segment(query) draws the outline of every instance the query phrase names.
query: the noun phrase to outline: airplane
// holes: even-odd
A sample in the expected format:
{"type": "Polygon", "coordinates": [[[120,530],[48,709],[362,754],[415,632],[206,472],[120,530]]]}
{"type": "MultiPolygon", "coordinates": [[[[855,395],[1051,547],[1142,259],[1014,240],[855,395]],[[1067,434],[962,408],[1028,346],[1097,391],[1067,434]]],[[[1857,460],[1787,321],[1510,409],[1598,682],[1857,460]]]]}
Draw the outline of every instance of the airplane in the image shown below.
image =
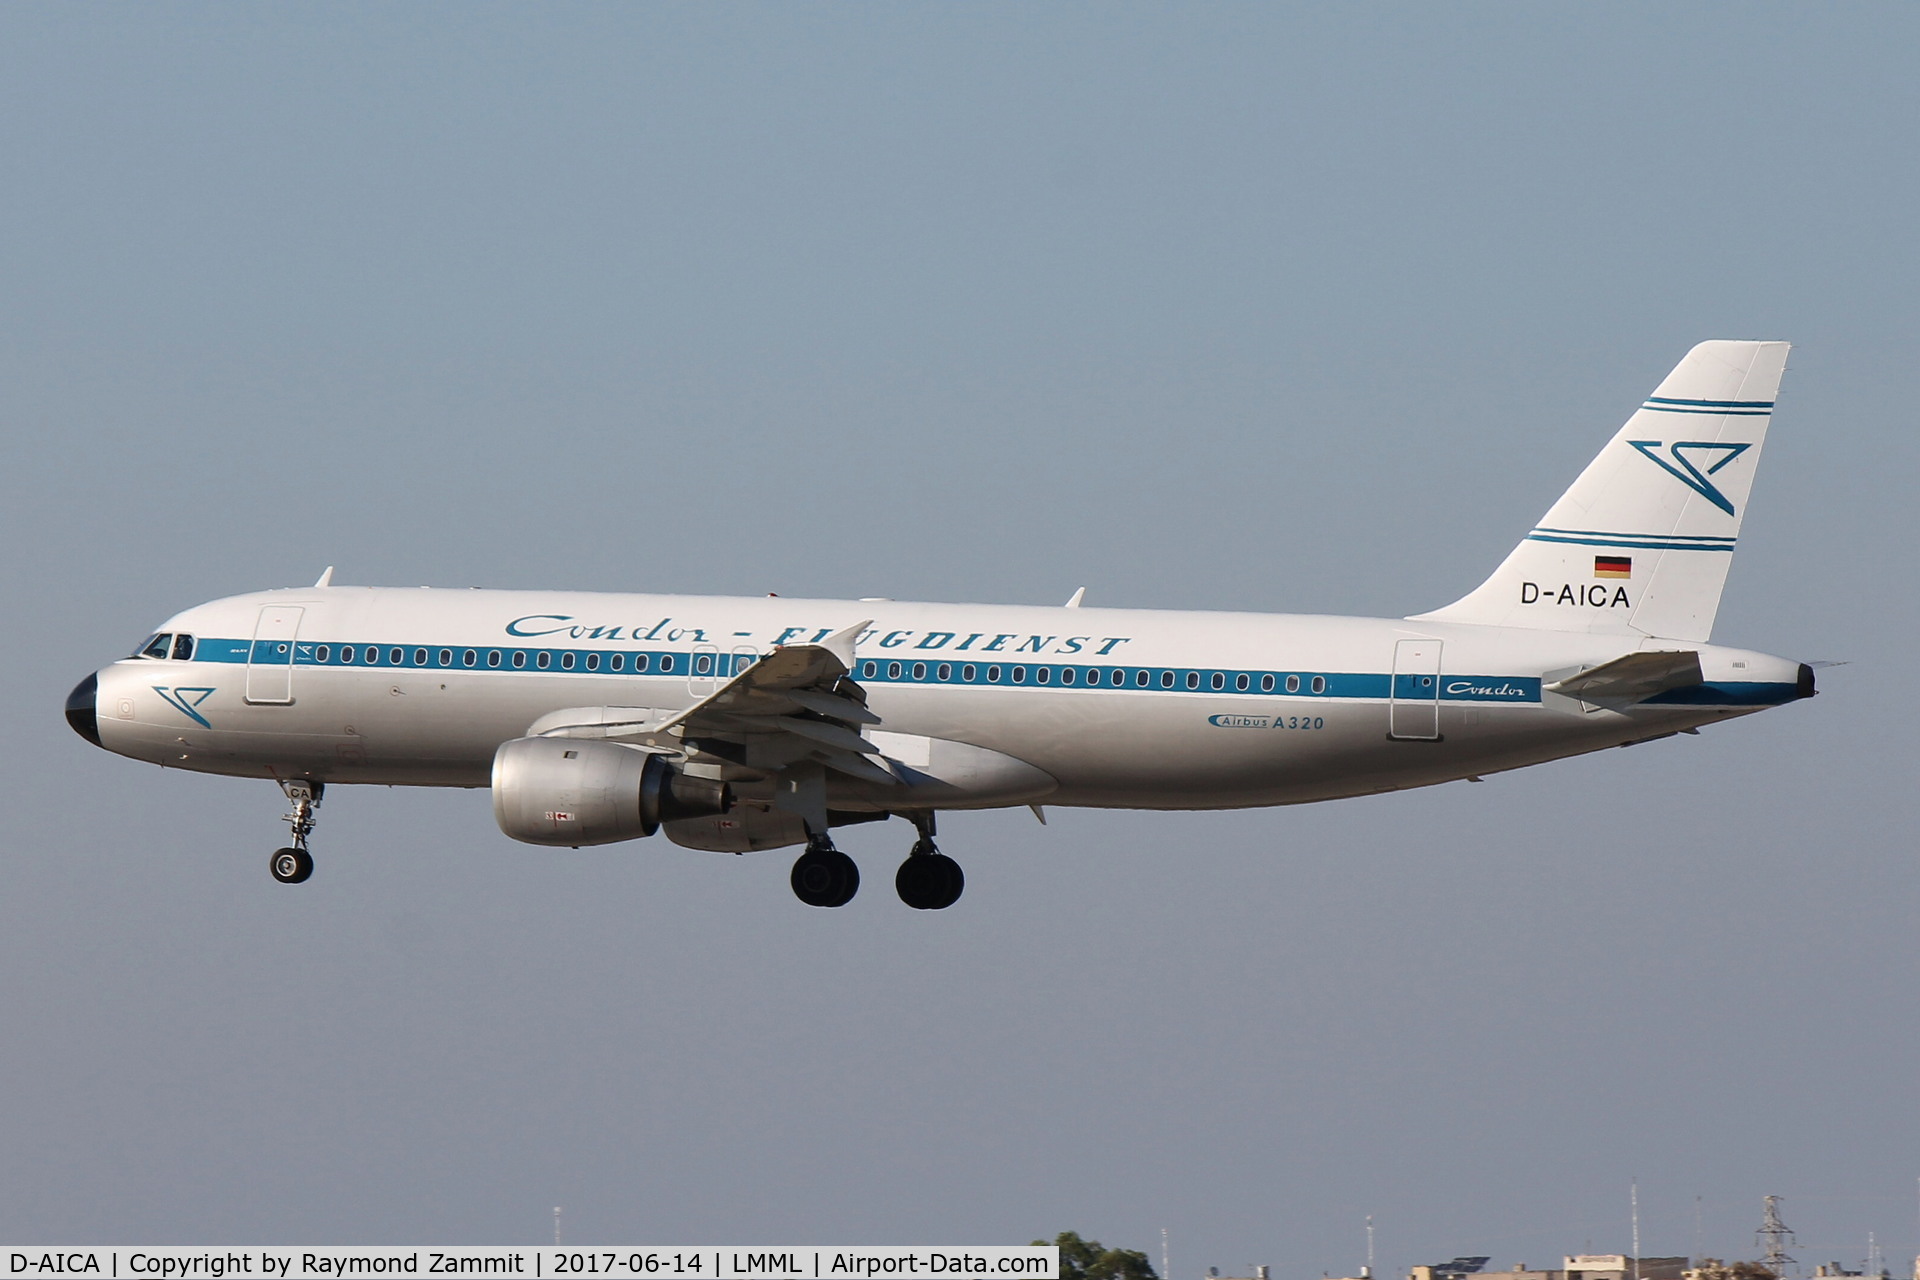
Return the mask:
{"type": "Polygon", "coordinates": [[[330,784],[489,787],[499,829],[527,844],[576,848],[665,834],[685,848],[734,853],[802,846],[789,880],[801,902],[830,909],[855,897],[859,868],[831,839],[833,828],[900,816],[917,829],[894,886],[908,907],[938,911],[961,898],[965,874],[935,843],[939,812],[1047,805],[1189,811],[1297,804],[1435,785],[1688,732],[1816,694],[1809,664],[1708,643],[1790,344],[1711,340],[1693,348],[1483,584],[1448,606],[1400,619],[1092,608],[1078,590],[1064,607],[337,586],[330,567],[312,587],[237,595],[189,608],[72,690],[66,719],[91,744],[162,767],[276,781],[290,802],[291,843],[270,855],[271,875],[288,884],[309,879],[316,810],[330,784]]]}

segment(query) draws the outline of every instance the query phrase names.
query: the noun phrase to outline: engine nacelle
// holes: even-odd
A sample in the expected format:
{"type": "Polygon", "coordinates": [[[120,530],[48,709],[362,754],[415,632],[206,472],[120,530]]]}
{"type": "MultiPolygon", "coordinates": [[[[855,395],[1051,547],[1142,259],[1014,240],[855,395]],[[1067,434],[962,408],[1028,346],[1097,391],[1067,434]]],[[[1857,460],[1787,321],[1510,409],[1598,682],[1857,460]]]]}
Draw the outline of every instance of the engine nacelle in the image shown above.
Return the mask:
{"type": "Polygon", "coordinates": [[[497,825],[511,838],[533,844],[574,847],[609,843],[651,836],[663,822],[725,814],[733,800],[724,782],[691,777],[677,770],[659,756],[603,740],[531,736],[506,742],[497,749],[492,772],[492,794],[497,825]]]}

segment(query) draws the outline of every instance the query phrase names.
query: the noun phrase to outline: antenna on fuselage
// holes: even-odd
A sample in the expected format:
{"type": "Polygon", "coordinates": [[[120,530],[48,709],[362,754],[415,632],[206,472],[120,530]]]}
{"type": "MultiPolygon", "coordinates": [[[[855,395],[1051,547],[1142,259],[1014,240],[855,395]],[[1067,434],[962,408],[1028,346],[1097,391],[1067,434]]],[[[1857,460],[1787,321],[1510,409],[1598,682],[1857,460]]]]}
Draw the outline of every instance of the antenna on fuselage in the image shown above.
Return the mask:
{"type": "Polygon", "coordinates": [[[317,588],[325,588],[331,586],[334,572],[334,566],[328,565],[313,586],[317,588]]]}
{"type": "Polygon", "coordinates": [[[1084,599],[1086,591],[1085,585],[1077,589],[1066,603],[1064,607],[1069,608],[1080,608],[1084,599]]]}

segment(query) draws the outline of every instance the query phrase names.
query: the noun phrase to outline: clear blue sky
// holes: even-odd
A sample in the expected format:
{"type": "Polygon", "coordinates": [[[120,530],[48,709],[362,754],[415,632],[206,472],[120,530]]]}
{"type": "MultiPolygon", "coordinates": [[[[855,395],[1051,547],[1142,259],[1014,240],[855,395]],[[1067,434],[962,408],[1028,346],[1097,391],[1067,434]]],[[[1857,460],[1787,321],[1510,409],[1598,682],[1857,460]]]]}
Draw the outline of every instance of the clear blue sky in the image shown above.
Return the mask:
{"type": "Polygon", "coordinates": [[[1270,1262],[1281,1280],[1351,1272],[1375,1214],[1383,1272],[1472,1252],[1509,1264],[1626,1247],[1628,1183],[1639,1178],[1646,1253],[1749,1253],[1763,1193],[1781,1193],[1807,1262],[1920,1252],[1915,737],[1901,708],[1912,663],[1920,11],[1910,6],[510,6],[12,6],[0,12],[0,465],[8,822],[0,910],[0,1239],[54,1242],[539,1242],[558,1203],[580,1242],[1017,1242],[1067,1229],[1154,1252],[1167,1226],[1179,1277],[1270,1262]],[[576,854],[517,847],[496,832],[483,793],[337,792],[324,808],[315,880],[291,892],[265,874],[284,802],[269,785],[161,773],[90,749],[59,718],[66,689],[181,606],[338,570],[341,581],[1058,602],[1083,583],[1097,604],[1408,614],[1476,584],[1691,343],[1716,336],[1797,343],[1716,639],[1839,666],[1819,699],[1701,735],[1420,794],[1240,815],[961,816],[942,832],[970,873],[962,907],[928,917],[878,891],[910,838],[902,823],[847,832],[871,889],[843,912],[804,911],[785,889],[786,854],[722,859],[654,841],[576,854]]]}

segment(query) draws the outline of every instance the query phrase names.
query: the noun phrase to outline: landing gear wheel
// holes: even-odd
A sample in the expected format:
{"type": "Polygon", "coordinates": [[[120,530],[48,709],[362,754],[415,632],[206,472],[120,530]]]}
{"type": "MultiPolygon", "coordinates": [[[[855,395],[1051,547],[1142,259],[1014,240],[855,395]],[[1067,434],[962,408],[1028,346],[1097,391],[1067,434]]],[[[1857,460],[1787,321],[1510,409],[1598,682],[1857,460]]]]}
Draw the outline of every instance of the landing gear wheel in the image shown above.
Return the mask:
{"type": "Polygon", "coordinates": [[[307,841],[316,824],[316,810],[325,794],[323,782],[301,779],[282,779],[279,784],[294,808],[284,818],[292,828],[292,845],[275,851],[270,860],[270,873],[280,883],[297,884],[306,881],[313,872],[313,860],[307,849],[307,841]]]}
{"type": "Polygon", "coordinates": [[[915,852],[902,863],[896,874],[896,891],[904,904],[918,910],[940,910],[952,906],[961,897],[964,887],[964,873],[957,862],[936,850],[924,851],[916,844],[915,852]]]}
{"type": "Polygon", "coordinates": [[[860,879],[857,864],[847,855],[824,841],[810,846],[793,865],[790,881],[794,892],[803,903],[811,906],[831,908],[842,906],[851,901],[858,891],[860,879]]]}
{"type": "Polygon", "coordinates": [[[281,883],[297,884],[305,881],[312,875],[314,861],[308,851],[302,848],[286,847],[275,851],[270,860],[270,871],[274,878],[281,883]]]}

